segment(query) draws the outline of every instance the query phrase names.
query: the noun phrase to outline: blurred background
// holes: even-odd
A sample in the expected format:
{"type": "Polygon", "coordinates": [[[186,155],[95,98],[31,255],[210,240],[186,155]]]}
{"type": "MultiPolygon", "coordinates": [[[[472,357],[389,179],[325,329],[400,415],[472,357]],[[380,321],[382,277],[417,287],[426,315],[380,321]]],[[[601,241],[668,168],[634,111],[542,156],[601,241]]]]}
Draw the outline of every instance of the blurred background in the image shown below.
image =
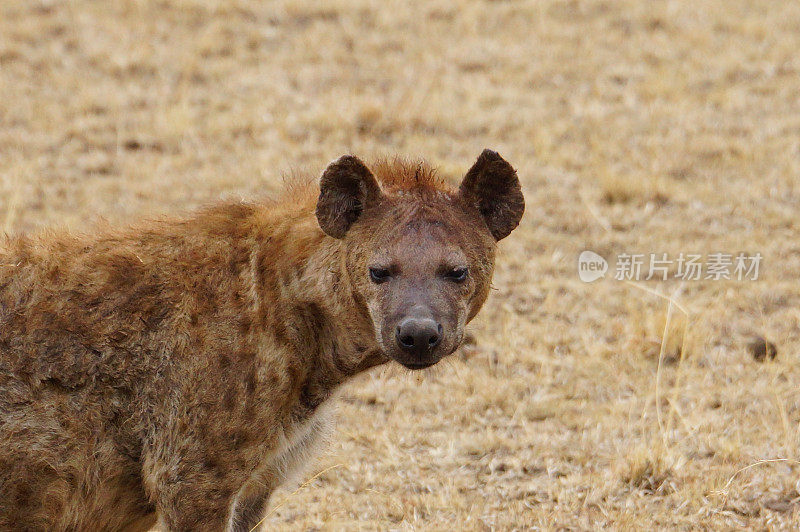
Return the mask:
{"type": "Polygon", "coordinates": [[[101,218],[123,224],[143,216],[182,212],[217,199],[280,194],[283,175],[321,172],[326,163],[346,152],[366,158],[397,153],[426,159],[456,181],[485,147],[496,149],[519,170],[528,206],[520,228],[501,244],[493,292],[465,347],[421,378],[392,367],[380,368],[347,384],[340,397],[340,421],[329,451],[309,469],[305,483],[276,493],[265,527],[271,530],[512,530],[516,529],[791,528],[800,524],[800,372],[798,323],[800,319],[798,217],[800,194],[800,3],[761,0],[369,1],[141,0],[4,0],[0,5],[0,227],[11,234],[55,227],[89,231],[101,218]],[[586,248],[610,259],[621,253],[762,253],[758,280],[613,280],[613,262],[606,277],[588,285],[577,278],[577,256],[586,248]]]}

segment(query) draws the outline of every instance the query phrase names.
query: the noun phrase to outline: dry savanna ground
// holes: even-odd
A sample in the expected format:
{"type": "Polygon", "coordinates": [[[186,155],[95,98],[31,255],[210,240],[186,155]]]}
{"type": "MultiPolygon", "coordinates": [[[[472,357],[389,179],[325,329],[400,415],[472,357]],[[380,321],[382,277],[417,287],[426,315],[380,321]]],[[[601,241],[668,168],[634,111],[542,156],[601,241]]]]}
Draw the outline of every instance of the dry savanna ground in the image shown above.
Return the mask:
{"type": "Polygon", "coordinates": [[[310,467],[303,484],[276,493],[266,529],[393,530],[654,529],[787,529],[800,526],[800,319],[798,218],[800,204],[800,3],[761,0],[653,1],[405,1],[259,2],[255,0],[4,0],[0,5],[0,224],[11,233],[57,226],[86,231],[101,218],[117,223],[165,212],[176,213],[218,198],[277,194],[284,173],[319,170],[345,151],[367,157],[398,152],[430,159],[446,175],[461,175],[483,147],[495,147],[520,170],[528,206],[520,228],[502,243],[492,297],[472,328],[474,342],[419,378],[394,368],[377,369],[345,386],[340,396],[340,421],[329,451],[310,467]],[[586,248],[611,258],[620,253],[757,253],[764,255],[757,281],[653,280],[630,284],[607,277],[587,285],[576,276],[577,255],[586,248]],[[746,346],[756,336],[774,342],[778,357],[757,362],[746,346]]]}

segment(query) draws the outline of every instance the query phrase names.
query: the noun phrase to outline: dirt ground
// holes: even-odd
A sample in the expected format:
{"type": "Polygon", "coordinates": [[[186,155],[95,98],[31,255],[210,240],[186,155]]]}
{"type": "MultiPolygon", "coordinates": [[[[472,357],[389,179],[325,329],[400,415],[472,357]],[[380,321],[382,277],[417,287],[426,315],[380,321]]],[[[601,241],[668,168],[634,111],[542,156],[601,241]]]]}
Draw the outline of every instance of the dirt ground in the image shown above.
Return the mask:
{"type": "Polygon", "coordinates": [[[492,297],[472,328],[474,342],[422,376],[388,366],[362,376],[341,390],[339,427],[327,453],[310,466],[303,483],[276,493],[264,528],[271,530],[344,530],[715,529],[788,529],[800,527],[800,314],[798,220],[800,194],[800,3],[756,0],[551,1],[404,1],[260,2],[253,0],[5,0],[0,3],[0,227],[14,233],[58,226],[85,231],[102,218],[121,224],[142,216],[183,211],[218,198],[279,194],[282,174],[320,172],[327,162],[349,151],[365,158],[394,153],[425,157],[456,180],[484,147],[495,148],[519,169],[528,205],[520,228],[501,244],[492,297]],[[626,282],[613,279],[618,254],[740,254],[763,255],[757,280],[674,279],[626,282]],[[588,248],[611,261],[606,277],[589,284],[578,279],[577,255],[588,248]],[[756,361],[748,345],[757,336],[773,342],[778,357],[756,361]]]}

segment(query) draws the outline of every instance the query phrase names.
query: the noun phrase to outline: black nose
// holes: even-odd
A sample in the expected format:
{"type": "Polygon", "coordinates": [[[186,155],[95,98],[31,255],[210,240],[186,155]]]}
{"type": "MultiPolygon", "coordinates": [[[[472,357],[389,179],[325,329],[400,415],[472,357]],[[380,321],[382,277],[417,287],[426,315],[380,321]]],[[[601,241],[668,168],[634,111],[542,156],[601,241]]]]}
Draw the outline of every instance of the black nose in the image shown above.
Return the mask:
{"type": "Polygon", "coordinates": [[[431,351],[440,343],[442,334],[442,327],[432,319],[428,318],[405,318],[397,328],[396,333],[397,342],[402,350],[419,355],[423,355],[427,354],[431,351]]]}

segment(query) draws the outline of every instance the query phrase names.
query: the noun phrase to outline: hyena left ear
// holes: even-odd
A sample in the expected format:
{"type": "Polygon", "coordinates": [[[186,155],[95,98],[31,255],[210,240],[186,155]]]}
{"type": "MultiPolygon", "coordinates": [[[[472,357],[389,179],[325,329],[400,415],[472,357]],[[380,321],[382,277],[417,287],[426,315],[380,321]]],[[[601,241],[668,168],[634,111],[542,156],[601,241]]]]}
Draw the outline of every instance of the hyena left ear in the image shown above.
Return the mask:
{"type": "Polygon", "coordinates": [[[519,223],[524,211],[524,199],[516,172],[511,165],[496,152],[485,149],[464,177],[458,192],[466,199],[475,204],[486,223],[493,237],[498,241],[506,237],[519,223]]]}
{"type": "Polygon", "coordinates": [[[345,155],[330,164],[323,173],[320,183],[320,193],[316,208],[316,216],[321,229],[330,236],[338,239],[343,238],[350,227],[362,213],[366,205],[378,199],[381,193],[380,188],[374,176],[362,161],[355,156],[345,155]]]}

